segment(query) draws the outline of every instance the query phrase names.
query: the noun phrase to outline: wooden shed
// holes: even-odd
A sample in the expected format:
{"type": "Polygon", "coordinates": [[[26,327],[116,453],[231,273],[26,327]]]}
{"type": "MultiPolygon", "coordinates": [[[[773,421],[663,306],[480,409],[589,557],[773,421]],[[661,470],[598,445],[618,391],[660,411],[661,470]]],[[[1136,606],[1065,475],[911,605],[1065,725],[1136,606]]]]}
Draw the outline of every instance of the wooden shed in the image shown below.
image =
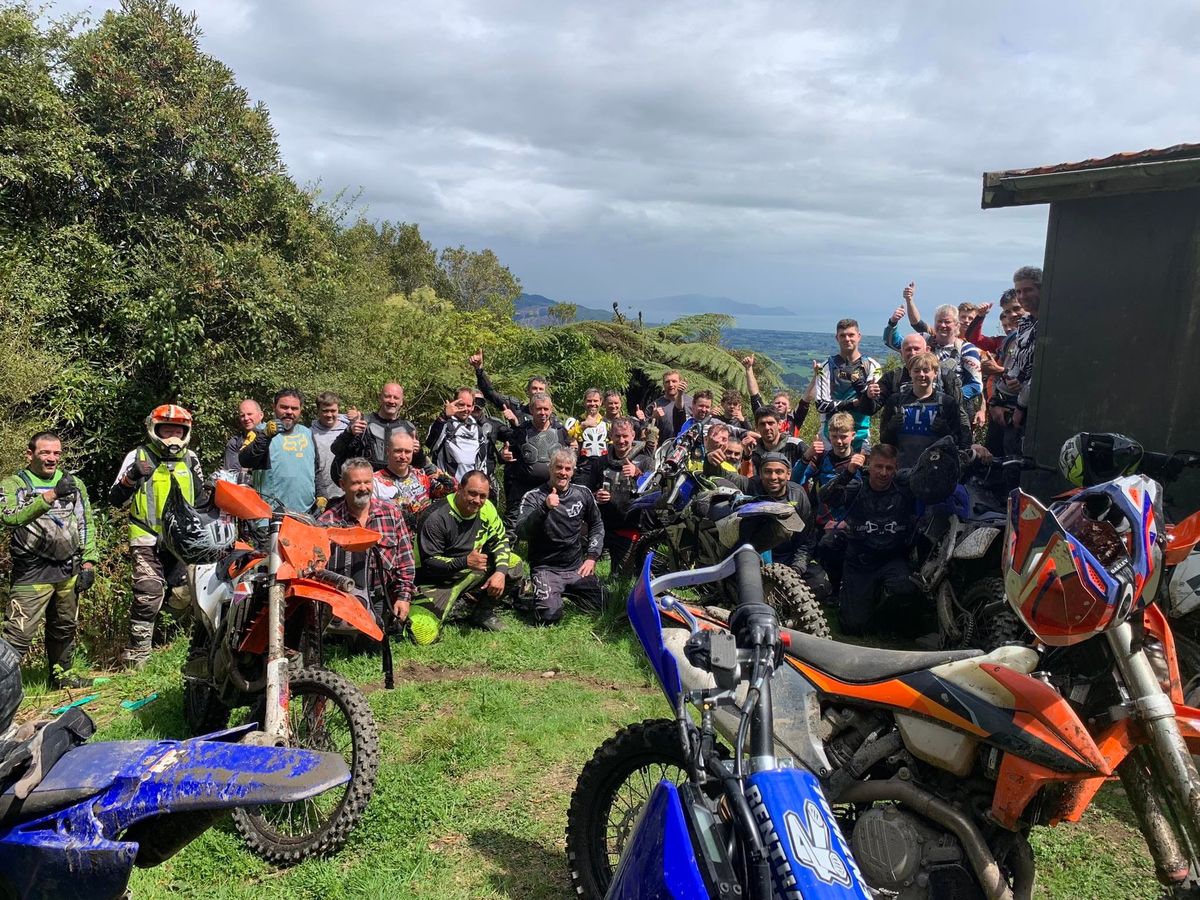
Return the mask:
{"type": "MultiPolygon", "coordinates": [[[[1152,451],[1200,450],[1200,143],[1030,169],[984,173],[982,208],[1050,203],[1034,380],[1026,447],[1040,463],[1054,465],[1063,440],[1077,431],[1117,431],[1135,438],[1152,451]]],[[[1167,492],[1172,504],[1190,511],[1200,506],[1200,472],[1191,471],[1167,492]]],[[[1033,475],[1029,486],[1040,491],[1056,487],[1046,476],[1033,475]]]]}

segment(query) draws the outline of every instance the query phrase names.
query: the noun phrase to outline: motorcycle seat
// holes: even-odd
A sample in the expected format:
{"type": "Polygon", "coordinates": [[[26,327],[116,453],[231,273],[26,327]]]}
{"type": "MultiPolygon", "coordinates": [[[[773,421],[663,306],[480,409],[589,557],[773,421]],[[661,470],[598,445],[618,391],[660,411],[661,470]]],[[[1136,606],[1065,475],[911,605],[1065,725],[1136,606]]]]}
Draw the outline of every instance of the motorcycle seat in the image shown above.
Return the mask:
{"type": "Polygon", "coordinates": [[[82,743],[95,731],[92,721],[81,709],[70,709],[58,719],[43,726],[37,736],[12,749],[9,754],[15,763],[7,778],[0,782],[0,824],[29,819],[66,807],[99,793],[111,784],[119,767],[131,753],[140,752],[154,742],[123,742],[88,745],[82,743]],[[18,785],[25,779],[36,781],[23,799],[17,795],[18,785]]]}
{"type": "Polygon", "coordinates": [[[786,654],[843,682],[866,683],[884,681],[903,675],[935,667],[947,663],[983,656],[982,650],[908,651],[874,648],[848,644],[817,637],[788,629],[782,629],[791,643],[785,649],[786,654]]]}

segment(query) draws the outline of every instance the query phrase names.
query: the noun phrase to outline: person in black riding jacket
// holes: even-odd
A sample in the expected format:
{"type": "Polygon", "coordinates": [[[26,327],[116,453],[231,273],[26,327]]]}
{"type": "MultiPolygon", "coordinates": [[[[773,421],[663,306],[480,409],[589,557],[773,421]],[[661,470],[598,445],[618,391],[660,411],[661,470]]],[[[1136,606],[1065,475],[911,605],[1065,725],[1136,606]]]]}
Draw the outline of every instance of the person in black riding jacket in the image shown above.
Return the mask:
{"type": "Polygon", "coordinates": [[[829,598],[831,591],[829,579],[814,554],[820,533],[815,526],[811,502],[807,491],[801,484],[791,481],[792,464],[787,456],[779,453],[767,453],[762,456],[758,474],[751,478],[735,474],[721,476],[736,485],[742,492],[752,497],[790,503],[805,523],[805,529],[771,550],[772,561],[787,565],[799,574],[815,598],[822,603],[829,598]]]}
{"type": "Polygon", "coordinates": [[[418,449],[413,463],[422,470],[428,465],[425,456],[419,445],[419,437],[414,423],[399,416],[404,400],[404,387],[398,383],[390,382],[381,387],[378,410],[352,419],[345,431],[334,440],[331,446],[335,458],[331,470],[331,477],[340,480],[341,468],[347,460],[353,457],[362,457],[368,459],[377,471],[387,465],[391,434],[397,430],[404,430],[418,441],[418,449]]]}
{"type": "Polygon", "coordinates": [[[633,525],[636,515],[629,512],[635,497],[635,490],[639,477],[653,469],[653,459],[642,452],[640,443],[635,441],[636,421],[628,417],[619,417],[610,424],[609,435],[611,441],[609,453],[601,457],[589,457],[581,460],[574,480],[592,491],[599,506],[605,530],[605,545],[615,566],[628,554],[630,539],[618,532],[633,525]]]}
{"type": "MultiPolygon", "coordinates": [[[[900,345],[901,363],[899,367],[883,373],[875,388],[869,388],[869,392],[874,396],[880,409],[885,407],[888,400],[910,382],[908,363],[917,355],[929,352],[928,343],[923,334],[914,332],[905,336],[900,345]]],[[[958,372],[957,360],[951,359],[939,363],[939,387],[943,392],[956,398],[962,405],[962,387],[958,372]]]]}
{"type": "Polygon", "coordinates": [[[868,463],[862,453],[856,453],[842,472],[820,490],[820,499],[829,506],[845,509],[846,546],[839,599],[839,619],[842,632],[854,635],[861,634],[878,624],[878,602],[880,589],[885,588],[893,605],[887,612],[893,614],[913,604],[922,594],[911,577],[906,553],[915,521],[915,499],[908,486],[906,473],[897,473],[898,450],[891,445],[882,443],[872,447],[868,463]],[[856,480],[855,475],[865,464],[867,476],[864,480],[856,480]]]}
{"type": "Polygon", "coordinates": [[[457,390],[454,398],[445,404],[443,414],[431,424],[426,439],[429,461],[440,470],[446,472],[459,482],[469,472],[475,470],[483,471],[490,476],[494,473],[497,459],[496,442],[499,431],[505,427],[503,422],[487,415],[482,403],[476,405],[474,392],[470,388],[462,387],[457,390]]]}
{"type": "Polygon", "coordinates": [[[540,376],[534,376],[528,379],[526,388],[529,402],[523,402],[517,398],[499,393],[493,386],[484,370],[484,352],[480,350],[468,359],[475,371],[477,386],[486,402],[497,408],[508,422],[516,427],[530,422],[532,401],[535,394],[549,394],[548,381],[540,376]]]}
{"type": "Polygon", "coordinates": [[[532,571],[536,622],[541,625],[555,624],[563,616],[563,595],[570,595],[582,608],[594,610],[602,608],[604,603],[604,588],[594,573],[596,562],[603,552],[604,528],[596,499],[586,487],[572,482],[575,472],[575,453],[570,447],[554,451],[550,461],[550,475],[546,482],[525,494],[521,504],[517,533],[528,540],[528,561],[532,571]]]}
{"type": "Polygon", "coordinates": [[[939,362],[932,352],[914,355],[907,363],[910,380],[888,399],[880,420],[880,441],[898,448],[899,454],[899,467],[903,469],[912,467],[926,448],[939,438],[950,435],[960,450],[965,451],[971,448],[971,432],[966,409],[957,398],[939,388],[939,362]]]}
{"type": "Polygon", "coordinates": [[[504,518],[505,525],[511,532],[515,527],[524,494],[546,482],[550,475],[550,460],[555,450],[569,447],[570,439],[566,429],[553,421],[552,404],[549,396],[543,393],[536,393],[529,399],[530,419],[528,423],[499,429],[496,439],[505,443],[500,459],[506,464],[504,474],[505,503],[504,518]]]}

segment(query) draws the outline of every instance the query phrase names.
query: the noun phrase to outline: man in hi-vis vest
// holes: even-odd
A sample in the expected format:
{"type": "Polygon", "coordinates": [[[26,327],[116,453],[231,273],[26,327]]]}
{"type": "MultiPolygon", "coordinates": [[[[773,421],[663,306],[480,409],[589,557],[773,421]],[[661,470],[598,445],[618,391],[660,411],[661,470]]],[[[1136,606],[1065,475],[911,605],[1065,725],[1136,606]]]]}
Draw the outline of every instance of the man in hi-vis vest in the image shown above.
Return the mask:
{"type": "Polygon", "coordinates": [[[186,567],[161,544],[161,516],[174,477],[186,501],[193,504],[203,479],[198,457],[188,449],[192,428],[192,414],[181,406],[165,404],[156,407],[145,420],[149,442],[127,453],[109,493],[109,501],[116,506],[129,505],[129,539],[133,577],[133,600],[130,617],[130,638],[122,659],[128,667],[139,668],[149,659],[156,620],[170,589],[168,602],[178,617],[190,610],[190,601],[186,586],[186,567]]]}

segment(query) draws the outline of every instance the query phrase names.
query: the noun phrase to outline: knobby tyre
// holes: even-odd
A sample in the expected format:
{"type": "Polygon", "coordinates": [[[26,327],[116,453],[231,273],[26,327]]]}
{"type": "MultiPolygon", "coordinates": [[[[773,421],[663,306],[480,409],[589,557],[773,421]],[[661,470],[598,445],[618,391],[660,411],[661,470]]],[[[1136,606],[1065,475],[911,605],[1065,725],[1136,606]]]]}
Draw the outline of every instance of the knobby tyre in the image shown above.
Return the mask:
{"type": "MultiPolygon", "coordinates": [[[[218,694],[207,679],[183,674],[183,714],[186,731],[189,736],[198,736],[225,729],[232,711],[220,701],[218,694]]],[[[188,662],[208,656],[207,636],[200,622],[196,620],[193,624],[193,631],[189,645],[188,662]]]]}
{"type": "Polygon", "coordinates": [[[624,728],[600,746],[581,772],[572,796],[567,816],[566,845],[572,883],[576,894],[588,900],[603,900],[622,852],[640,813],[655,786],[666,778],[680,785],[688,779],[687,763],[681,743],[678,723],[668,720],[647,720],[624,728]]]}
{"type": "Polygon", "coordinates": [[[185,675],[183,679],[183,712],[185,727],[189,736],[200,736],[224,729],[229,722],[231,710],[220,701],[216,692],[208,682],[202,679],[189,677],[185,675]]]}
{"type": "Polygon", "coordinates": [[[975,643],[978,649],[989,652],[1008,643],[1025,642],[1030,636],[1020,619],[1007,603],[1003,578],[997,577],[987,577],[977,581],[964,593],[962,605],[965,609],[976,611],[975,643]]]}
{"type": "Polygon", "coordinates": [[[235,826],[252,852],[275,865],[290,865],[312,857],[333,854],[340,849],[364,813],[375,786],[379,762],[378,730],[366,698],[353,684],[335,673],[317,669],[302,669],[290,677],[289,724],[292,737],[291,746],[342,754],[350,767],[350,782],[316,797],[288,805],[239,808],[233,814],[235,826]]]}
{"type": "Polygon", "coordinates": [[[775,610],[783,626],[808,634],[827,639],[831,637],[829,624],[820,605],[798,573],[788,566],[778,563],[762,565],[762,580],[765,601],[775,610]]]}

